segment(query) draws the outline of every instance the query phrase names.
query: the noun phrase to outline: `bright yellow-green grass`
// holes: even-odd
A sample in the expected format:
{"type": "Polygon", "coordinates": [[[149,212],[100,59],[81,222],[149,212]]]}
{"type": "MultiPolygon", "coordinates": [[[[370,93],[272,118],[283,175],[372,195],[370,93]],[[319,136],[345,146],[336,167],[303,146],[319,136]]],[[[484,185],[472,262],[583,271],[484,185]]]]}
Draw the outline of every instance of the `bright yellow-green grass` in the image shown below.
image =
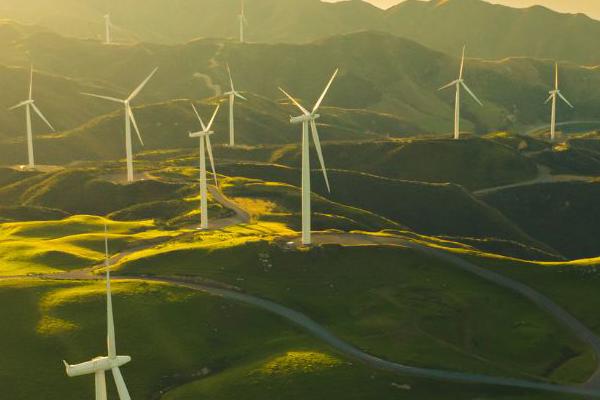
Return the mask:
{"type": "MultiPolygon", "coordinates": [[[[133,399],[151,399],[168,388],[196,379],[203,370],[211,373],[260,359],[274,352],[285,352],[318,345],[303,334],[283,321],[262,311],[189,290],[160,284],[137,281],[114,281],[113,286],[118,354],[133,356],[133,362],[122,369],[133,399]]],[[[104,282],[86,283],[21,280],[0,281],[0,300],[5,306],[0,308],[0,355],[0,385],[3,399],[26,400],[43,398],[49,400],[76,400],[93,397],[93,377],[67,378],[61,360],[65,359],[72,363],[81,362],[106,354],[106,313],[104,282]]],[[[108,379],[111,400],[115,395],[112,379],[108,379]]]]}
{"type": "Polygon", "coordinates": [[[0,225],[0,276],[11,276],[33,274],[54,273],[92,266],[101,262],[104,257],[104,224],[108,226],[111,253],[119,252],[127,248],[151,241],[177,235],[176,231],[159,231],[151,221],[128,222],[115,222],[101,217],[85,216],[74,216],[61,221],[5,223],[0,225]]]}

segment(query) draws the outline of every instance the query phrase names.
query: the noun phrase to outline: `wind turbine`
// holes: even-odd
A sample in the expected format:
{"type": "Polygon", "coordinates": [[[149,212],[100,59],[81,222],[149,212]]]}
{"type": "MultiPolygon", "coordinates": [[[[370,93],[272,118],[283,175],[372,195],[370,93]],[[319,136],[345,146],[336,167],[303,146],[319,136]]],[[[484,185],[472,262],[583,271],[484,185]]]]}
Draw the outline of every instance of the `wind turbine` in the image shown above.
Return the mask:
{"type": "Polygon", "coordinates": [[[551,130],[550,134],[552,143],[556,138],[556,114],[557,108],[558,98],[562,99],[569,107],[574,108],[574,107],[562,94],[559,89],[559,77],[558,62],[555,65],[555,83],[554,90],[549,91],[550,95],[544,104],[546,104],[552,100],[551,123],[551,130]]]}
{"type": "Polygon", "coordinates": [[[199,138],[199,154],[200,184],[201,212],[201,229],[208,229],[208,199],[206,161],[206,151],[208,153],[215,182],[215,184],[218,188],[218,182],[215,167],[210,138],[215,132],[211,130],[213,124],[220,107],[220,105],[217,106],[208,125],[205,125],[195,106],[192,104],[195,113],[201,125],[202,129],[201,131],[193,133],[189,133],[190,138],[199,138]]]}
{"type": "Polygon", "coordinates": [[[33,97],[33,66],[31,66],[30,75],[29,95],[28,99],[10,108],[9,110],[14,110],[25,106],[28,153],[28,168],[33,169],[35,168],[35,162],[33,144],[32,124],[31,115],[31,108],[39,116],[52,131],[55,131],[53,127],[35,104],[33,97]]]}
{"type": "Polygon", "coordinates": [[[155,68],[151,73],[131,94],[128,98],[123,99],[87,93],[81,93],[84,95],[98,98],[113,102],[119,103],[124,105],[125,117],[125,135],[126,147],[127,169],[127,181],[131,183],[134,179],[133,172],[133,160],[131,130],[131,125],[133,124],[139,140],[143,147],[144,144],[139,129],[130,104],[133,99],[139,95],[139,94],[148,82],[154,75],[159,68],[155,68]]]}
{"type": "Polygon", "coordinates": [[[95,400],[107,400],[107,393],[105,372],[110,370],[112,372],[120,400],[131,400],[129,393],[120,370],[120,367],[130,362],[131,356],[117,356],[116,348],[115,331],[112,304],[111,292],[110,269],[108,251],[107,229],[105,225],[105,254],[106,276],[107,310],[107,338],[108,356],[103,356],[95,358],[90,361],[75,365],[70,365],[65,361],[63,361],[68,377],[74,377],[95,374],[95,400]]]}
{"type": "Polygon", "coordinates": [[[460,139],[460,111],[461,87],[465,89],[476,102],[482,106],[482,103],[466,84],[463,79],[466,45],[463,49],[461,62],[459,75],[458,79],[439,89],[439,90],[443,90],[455,86],[456,88],[455,109],[454,134],[454,139],[460,139]]]}
{"type": "Polygon", "coordinates": [[[238,16],[239,21],[240,37],[240,43],[245,43],[245,31],[244,33],[245,28],[248,24],[247,17],[246,19],[245,12],[245,5],[244,0],[241,0],[241,11],[239,15],[238,16]]]}
{"type": "Polygon", "coordinates": [[[296,117],[292,117],[289,121],[293,124],[302,124],[302,241],[303,245],[309,245],[312,243],[311,236],[311,192],[310,167],[309,140],[309,125],[312,132],[312,136],[328,191],[331,192],[317,128],[316,121],[320,116],[317,112],[330,88],[339,71],[337,68],[311,112],[306,109],[293,97],[283,89],[279,88],[301,111],[303,115],[296,117]]]}
{"type": "Polygon", "coordinates": [[[231,147],[235,146],[235,137],[234,114],[234,105],[236,97],[246,101],[248,100],[237,91],[235,89],[229,65],[227,65],[228,75],[229,75],[231,91],[225,93],[225,95],[229,96],[229,120],[230,142],[231,147]]]}
{"type": "Polygon", "coordinates": [[[104,14],[105,26],[105,44],[108,45],[112,44],[112,36],[111,31],[112,27],[111,18],[110,14],[106,14],[105,16],[104,14]]]}

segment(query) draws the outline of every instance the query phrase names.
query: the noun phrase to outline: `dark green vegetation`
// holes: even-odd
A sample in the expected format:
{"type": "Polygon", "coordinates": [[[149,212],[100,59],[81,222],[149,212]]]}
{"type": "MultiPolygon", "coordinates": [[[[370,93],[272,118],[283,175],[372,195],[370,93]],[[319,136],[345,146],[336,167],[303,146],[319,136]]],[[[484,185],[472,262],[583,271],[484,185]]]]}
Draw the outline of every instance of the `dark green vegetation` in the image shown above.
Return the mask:
{"type": "Polygon", "coordinates": [[[561,252],[570,258],[579,258],[594,257],[598,255],[598,238],[600,231],[596,223],[600,217],[600,207],[598,203],[600,196],[600,183],[571,182],[567,183],[540,184],[506,190],[484,196],[483,200],[500,211],[506,216],[517,223],[527,233],[561,252]]]}
{"type": "MultiPolygon", "coordinates": [[[[454,54],[465,43],[469,44],[471,53],[479,57],[499,59],[510,56],[524,56],[568,60],[580,63],[598,64],[598,44],[592,39],[600,34],[600,23],[582,15],[562,15],[544,8],[517,9],[492,5],[480,0],[456,0],[406,1],[386,11],[381,10],[361,1],[351,1],[334,4],[322,3],[318,0],[248,0],[246,12],[249,23],[246,37],[253,42],[284,42],[303,43],[337,34],[344,34],[362,30],[378,30],[413,39],[433,48],[454,54]]],[[[103,15],[110,11],[115,27],[115,41],[130,42],[137,39],[148,42],[179,43],[200,37],[239,38],[237,16],[240,10],[240,0],[201,0],[193,2],[182,0],[171,0],[167,14],[164,2],[160,0],[99,1],[95,0],[56,0],[51,4],[44,0],[4,0],[2,7],[3,16],[46,26],[66,35],[99,39],[103,34],[103,15]]],[[[14,36],[16,32],[10,31],[4,35],[14,36]]]]}

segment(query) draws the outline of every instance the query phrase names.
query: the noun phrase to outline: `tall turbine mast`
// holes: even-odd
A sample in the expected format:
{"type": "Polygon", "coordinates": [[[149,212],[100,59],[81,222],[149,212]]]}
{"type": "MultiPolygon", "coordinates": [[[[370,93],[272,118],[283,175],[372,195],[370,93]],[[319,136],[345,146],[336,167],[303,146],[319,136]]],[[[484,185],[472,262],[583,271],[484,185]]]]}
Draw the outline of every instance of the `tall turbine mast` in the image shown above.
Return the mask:
{"type": "Polygon", "coordinates": [[[454,125],[454,139],[456,140],[460,139],[460,122],[461,100],[461,89],[466,90],[471,97],[480,105],[484,105],[477,97],[466,84],[464,80],[464,74],[465,56],[466,46],[463,46],[462,54],[458,79],[440,88],[439,90],[443,90],[450,87],[455,86],[456,88],[455,102],[454,125]]]}
{"type": "Polygon", "coordinates": [[[192,105],[193,109],[200,123],[202,130],[194,133],[189,133],[190,138],[199,138],[199,167],[200,175],[199,179],[200,185],[200,199],[201,229],[208,229],[209,225],[208,218],[208,195],[206,161],[206,151],[208,154],[216,187],[218,187],[218,183],[210,138],[214,133],[211,129],[219,110],[220,105],[217,106],[207,126],[205,124],[193,103],[192,105]]]}
{"type": "Polygon", "coordinates": [[[120,367],[130,362],[131,356],[118,356],[116,350],[116,342],[112,300],[110,278],[110,266],[108,248],[108,230],[105,224],[105,249],[106,283],[107,315],[107,356],[96,357],[90,361],[75,365],[71,365],[64,361],[66,372],[69,377],[89,375],[94,375],[95,379],[95,400],[107,400],[106,374],[107,370],[112,372],[118,395],[120,400],[131,400],[128,390],[120,370],[120,367]]]}
{"type": "Polygon", "coordinates": [[[25,107],[26,126],[28,161],[28,169],[35,169],[35,162],[33,142],[32,122],[31,117],[31,111],[33,110],[39,117],[53,132],[55,131],[53,127],[36,105],[33,96],[33,64],[30,69],[29,80],[29,86],[28,99],[17,104],[8,110],[14,110],[20,108],[25,107]]]}
{"type": "Polygon", "coordinates": [[[240,41],[240,43],[245,43],[245,27],[248,23],[248,22],[245,15],[245,4],[244,0],[241,0],[241,9],[240,13],[238,17],[239,21],[240,41]]]}
{"type": "Polygon", "coordinates": [[[227,69],[229,77],[230,83],[230,91],[225,93],[226,96],[228,96],[229,104],[229,129],[230,139],[229,144],[231,147],[235,146],[235,133],[234,110],[234,105],[236,97],[243,100],[248,100],[235,89],[230,68],[227,64],[227,69]]]}
{"type": "Polygon", "coordinates": [[[293,97],[283,89],[279,88],[286,97],[302,112],[301,116],[290,118],[291,124],[302,124],[302,245],[312,245],[311,228],[311,189],[310,166],[310,154],[309,129],[312,133],[312,138],[315,146],[322,171],[328,191],[331,191],[327,172],[323,156],[320,140],[318,133],[316,121],[321,116],[317,113],[339,71],[340,70],[336,70],[329,81],[323,92],[310,112],[305,108],[293,97]]]}
{"type": "Polygon", "coordinates": [[[554,89],[549,92],[550,96],[548,98],[545,103],[546,104],[551,101],[551,117],[550,138],[551,142],[556,142],[556,128],[557,106],[558,100],[559,98],[565,102],[569,107],[574,108],[574,106],[564,97],[559,89],[559,72],[558,63],[555,63],[554,85],[554,89]]]}
{"type": "Polygon", "coordinates": [[[142,146],[144,145],[136,119],[132,110],[131,103],[140,93],[157,71],[159,68],[155,68],[150,74],[131,94],[127,99],[120,99],[112,97],[88,93],[81,93],[84,95],[102,99],[108,101],[122,104],[124,108],[125,120],[125,131],[127,174],[127,181],[130,183],[134,181],[133,162],[132,136],[131,131],[132,124],[142,146]]]}
{"type": "Polygon", "coordinates": [[[111,33],[112,27],[111,18],[110,14],[106,14],[105,16],[104,14],[105,26],[105,44],[108,45],[112,44],[112,31],[111,33]]]}

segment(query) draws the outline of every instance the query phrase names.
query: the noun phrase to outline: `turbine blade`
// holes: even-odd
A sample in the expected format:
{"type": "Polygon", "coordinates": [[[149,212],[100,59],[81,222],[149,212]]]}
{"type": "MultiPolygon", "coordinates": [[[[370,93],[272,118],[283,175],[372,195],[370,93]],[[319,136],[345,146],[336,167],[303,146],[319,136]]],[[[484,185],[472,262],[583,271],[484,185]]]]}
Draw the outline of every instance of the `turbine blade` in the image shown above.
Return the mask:
{"type": "Polygon", "coordinates": [[[206,139],[207,149],[212,170],[215,183],[215,185],[218,189],[219,186],[216,172],[215,165],[210,138],[210,135],[206,135],[206,139]]]}
{"type": "Polygon", "coordinates": [[[310,113],[294,98],[283,89],[280,86],[279,90],[285,94],[302,112],[302,113],[306,115],[310,115],[310,113]]]}
{"type": "Polygon", "coordinates": [[[207,126],[206,131],[209,131],[211,128],[214,122],[218,112],[220,108],[220,105],[217,105],[217,106],[208,125],[207,126]]]}
{"type": "Polygon", "coordinates": [[[144,81],[136,88],[128,98],[127,101],[130,101],[134,99],[142,90],[157,71],[159,67],[156,67],[144,81]]]}
{"type": "Polygon", "coordinates": [[[23,101],[8,109],[10,110],[14,110],[22,107],[30,103],[30,100],[25,100],[27,101],[23,101]]]}
{"type": "Polygon", "coordinates": [[[463,81],[461,81],[461,83],[465,90],[471,95],[474,100],[482,106],[483,106],[483,104],[477,97],[463,81]]]}
{"type": "Polygon", "coordinates": [[[131,398],[120,370],[118,367],[116,367],[112,369],[112,371],[113,375],[117,389],[119,397],[120,400],[131,400],[131,398]]]}
{"type": "Polygon", "coordinates": [[[121,99],[119,99],[112,97],[99,95],[88,93],[83,92],[80,94],[87,96],[98,98],[106,100],[123,104],[125,101],[121,99]]]}
{"type": "Polygon", "coordinates": [[[239,98],[243,100],[247,101],[249,100],[238,92],[235,92],[234,95],[239,98]]]}
{"type": "Polygon", "coordinates": [[[567,100],[565,96],[563,96],[561,92],[558,92],[559,97],[571,108],[574,108],[574,106],[567,100]]]}
{"type": "Polygon", "coordinates": [[[322,103],[331,86],[337,75],[339,71],[339,67],[338,69],[336,69],[328,83],[325,89],[316,103],[314,107],[312,112],[314,113],[318,110],[322,103]]]}
{"type": "Polygon", "coordinates": [[[138,138],[142,146],[144,146],[144,143],[142,139],[138,125],[133,112],[130,106],[128,104],[127,109],[127,111],[129,115],[131,121],[133,125],[136,132],[138,138]]]}
{"type": "Polygon", "coordinates": [[[549,102],[553,99],[554,95],[555,94],[551,94],[547,99],[544,104],[548,104],[548,102],[549,102]]]}
{"type": "Polygon", "coordinates": [[[463,78],[464,68],[465,58],[466,46],[467,45],[463,46],[461,62],[459,75],[459,79],[461,79],[463,78]]]}
{"type": "Polygon", "coordinates": [[[324,160],[323,155],[317,128],[315,120],[311,120],[312,136],[315,146],[321,167],[324,177],[328,192],[331,193],[330,185],[329,183],[328,176],[324,160]]]}
{"type": "Polygon", "coordinates": [[[207,131],[207,129],[203,121],[194,104],[192,102],[192,106],[195,113],[202,127],[203,131],[207,131]]]}
{"type": "Polygon", "coordinates": [[[458,81],[459,80],[455,80],[446,85],[438,89],[438,91],[440,91],[451,87],[456,85],[458,81]]]}
{"type": "Polygon", "coordinates": [[[559,86],[559,78],[558,63],[555,63],[555,90],[558,90],[559,86]]]}
{"type": "Polygon", "coordinates": [[[229,64],[227,64],[227,69],[230,82],[231,91],[234,93],[236,92],[234,86],[234,85],[230,68],[229,64]]]}
{"type": "Polygon", "coordinates": [[[29,94],[29,100],[32,100],[33,88],[33,65],[31,65],[30,74],[29,94]]]}
{"type": "Polygon", "coordinates": [[[37,114],[46,124],[54,133],[55,130],[54,128],[47,119],[42,113],[39,108],[34,104],[36,103],[31,103],[31,105],[37,114]]]}

